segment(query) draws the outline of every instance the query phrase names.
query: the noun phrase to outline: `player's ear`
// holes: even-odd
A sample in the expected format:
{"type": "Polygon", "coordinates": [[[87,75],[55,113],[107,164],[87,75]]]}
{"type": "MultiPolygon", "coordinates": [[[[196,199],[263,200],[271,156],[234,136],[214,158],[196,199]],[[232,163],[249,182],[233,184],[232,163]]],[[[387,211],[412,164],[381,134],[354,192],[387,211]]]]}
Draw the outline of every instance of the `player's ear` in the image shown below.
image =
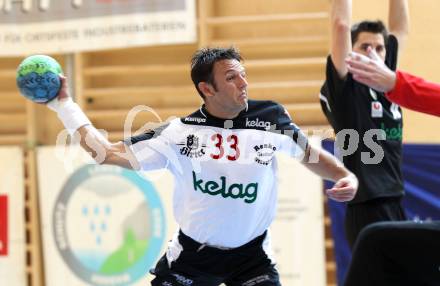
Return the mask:
{"type": "Polygon", "coordinates": [[[199,82],[198,85],[199,90],[207,97],[215,96],[214,95],[214,90],[213,86],[209,83],[205,82],[199,82]]]}

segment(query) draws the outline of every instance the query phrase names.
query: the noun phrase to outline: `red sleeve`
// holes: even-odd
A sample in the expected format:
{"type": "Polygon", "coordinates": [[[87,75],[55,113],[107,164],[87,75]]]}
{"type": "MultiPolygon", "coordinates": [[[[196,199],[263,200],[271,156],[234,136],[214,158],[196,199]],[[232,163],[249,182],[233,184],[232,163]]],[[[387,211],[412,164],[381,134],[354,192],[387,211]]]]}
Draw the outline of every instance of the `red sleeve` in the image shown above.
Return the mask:
{"type": "Polygon", "coordinates": [[[417,111],[437,116],[440,116],[440,85],[435,83],[429,82],[421,78],[401,71],[396,71],[397,76],[396,85],[392,91],[386,93],[387,98],[391,101],[396,103],[403,107],[417,111]]]}

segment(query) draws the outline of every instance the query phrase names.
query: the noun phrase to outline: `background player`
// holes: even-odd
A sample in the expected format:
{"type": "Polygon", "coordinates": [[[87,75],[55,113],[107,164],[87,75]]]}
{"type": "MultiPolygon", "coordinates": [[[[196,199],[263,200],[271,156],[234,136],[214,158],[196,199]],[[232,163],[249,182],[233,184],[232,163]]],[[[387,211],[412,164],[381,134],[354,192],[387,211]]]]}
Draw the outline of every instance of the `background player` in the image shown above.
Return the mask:
{"type": "MultiPolygon", "coordinates": [[[[349,286],[377,285],[381,286],[398,285],[418,285],[435,286],[440,284],[440,221],[433,222],[385,222],[372,224],[364,229],[361,233],[353,251],[353,256],[344,285],[349,286]]],[[[393,72],[382,62],[374,50],[368,49],[369,58],[353,52],[347,60],[348,68],[354,79],[375,89],[386,93],[387,98],[400,105],[413,110],[433,115],[440,116],[440,85],[402,71],[393,72]]]]}
{"type": "MultiPolygon", "coordinates": [[[[385,132],[392,129],[402,130],[402,116],[399,106],[389,101],[383,94],[356,82],[349,73],[345,59],[352,50],[362,54],[366,53],[368,47],[376,50],[382,61],[393,70],[397,67],[398,47],[404,42],[408,29],[408,10],[406,0],[389,0],[389,34],[381,21],[364,21],[354,25],[350,29],[351,17],[351,0],[333,0],[331,6],[331,37],[332,41],[330,55],[327,60],[326,75],[326,81],[322,87],[320,96],[322,109],[331,125],[337,133],[343,130],[354,130],[358,132],[359,138],[359,145],[354,153],[343,158],[344,164],[359,178],[359,190],[355,198],[347,206],[345,225],[346,234],[349,244],[353,245],[361,229],[370,223],[381,221],[405,220],[405,214],[400,202],[403,195],[403,184],[400,164],[401,160],[402,136],[401,132],[397,135],[385,132]],[[380,130],[381,128],[386,135],[383,141],[376,137],[374,141],[384,151],[384,156],[379,162],[369,161],[371,157],[376,156],[366,144],[364,136],[371,130],[380,130]],[[370,158],[363,158],[362,153],[370,154],[370,158]]],[[[337,143],[340,148],[347,149],[348,138],[341,138],[337,137],[337,143]]]]}

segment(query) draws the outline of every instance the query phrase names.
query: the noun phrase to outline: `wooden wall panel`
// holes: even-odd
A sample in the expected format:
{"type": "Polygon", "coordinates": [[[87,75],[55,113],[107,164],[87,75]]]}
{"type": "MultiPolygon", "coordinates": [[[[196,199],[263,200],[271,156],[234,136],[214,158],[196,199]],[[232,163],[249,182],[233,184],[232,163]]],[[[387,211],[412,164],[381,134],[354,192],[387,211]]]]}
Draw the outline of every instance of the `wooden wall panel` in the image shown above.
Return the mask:
{"type": "Polygon", "coordinates": [[[247,0],[243,1],[229,0],[220,0],[222,1],[209,0],[214,1],[215,7],[214,9],[218,15],[227,15],[231,16],[236,15],[259,15],[264,14],[287,13],[307,13],[321,11],[328,7],[328,0],[294,0],[296,1],[276,0],[271,1],[263,0],[247,0]]]}

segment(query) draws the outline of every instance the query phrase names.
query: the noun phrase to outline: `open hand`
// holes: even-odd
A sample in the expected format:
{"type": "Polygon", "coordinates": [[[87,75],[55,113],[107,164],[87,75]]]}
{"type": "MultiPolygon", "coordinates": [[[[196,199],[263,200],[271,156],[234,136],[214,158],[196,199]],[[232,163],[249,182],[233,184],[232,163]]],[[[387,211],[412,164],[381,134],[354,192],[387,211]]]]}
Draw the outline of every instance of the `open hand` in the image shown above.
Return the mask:
{"type": "Polygon", "coordinates": [[[61,83],[61,87],[59,92],[58,93],[57,97],[60,101],[61,100],[65,98],[70,97],[69,92],[68,94],[68,89],[67,78],[63,75],[59,75],[60,81],[61,83]]]}
{"type": "Polygon", "coordinates": [[[353,79],[374,89],[383,92],[387,92],[393,89],[396,83],[396,77],[395,73],[388,68],[382,60],[370,46],[367,51],[368,53],[368,57],[358,53],[352,52],[349,55],[346,59],[347,68],[349,72],[353,75],[353,79]]]}
{"type": "Polygon", "coordinates": [[[338,180],[332,188],[326,190],[326,194],[332,199],[339,202],[343,202],[352,200],[354,198],[358,188],[358,181],[355,175],[351,174],[338,180]]]}
{"type": "Polygon", "coordinates": [[[57,96],[52,100],[47,103],[47,107],[56,112],[58,111],[60,105],[64,102],[71,101],[71,97],[69,94],[68,89],[67,78],[63,75],[59,75],[61,86],[57,96]]]}

